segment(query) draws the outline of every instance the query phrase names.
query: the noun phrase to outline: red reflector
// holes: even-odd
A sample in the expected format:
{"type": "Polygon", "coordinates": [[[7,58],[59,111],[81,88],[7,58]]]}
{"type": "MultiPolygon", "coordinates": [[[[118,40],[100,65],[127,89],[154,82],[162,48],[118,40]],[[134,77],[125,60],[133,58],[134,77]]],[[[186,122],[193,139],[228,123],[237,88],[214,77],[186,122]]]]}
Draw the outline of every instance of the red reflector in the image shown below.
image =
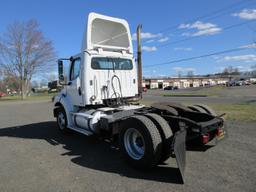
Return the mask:
{"type": "Polygon", "coordinates": [[[202,138],[202,143],[205,144],[209,142],[209,134],[205,134],[207,135],[202,135],[201,140],[202,138]]]}
{"type": "Polygon", "coordinates": [[[220,136],[223,135],[223,130],[220,128],[219,127],[216,131],[216,136],[220,136]]]}

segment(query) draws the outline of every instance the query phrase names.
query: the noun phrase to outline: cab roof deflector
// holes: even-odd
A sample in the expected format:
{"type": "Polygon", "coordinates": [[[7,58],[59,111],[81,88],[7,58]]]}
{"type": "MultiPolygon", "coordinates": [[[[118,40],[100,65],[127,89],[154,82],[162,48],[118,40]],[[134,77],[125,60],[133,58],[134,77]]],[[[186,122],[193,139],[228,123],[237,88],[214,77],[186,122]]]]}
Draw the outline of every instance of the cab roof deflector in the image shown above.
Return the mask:
{"type": "Polygon", "coordinates": [[[132,41],[129,26],[126,20],[102,15],[95,13],[90,13],[88,17],[87,27],[86,27],[82,44],[82,51],[89,50],[94,50],[100,48],[104,50],[112,51],[120,51],[124,50],[130,53],[133,53],[132,41]]]}

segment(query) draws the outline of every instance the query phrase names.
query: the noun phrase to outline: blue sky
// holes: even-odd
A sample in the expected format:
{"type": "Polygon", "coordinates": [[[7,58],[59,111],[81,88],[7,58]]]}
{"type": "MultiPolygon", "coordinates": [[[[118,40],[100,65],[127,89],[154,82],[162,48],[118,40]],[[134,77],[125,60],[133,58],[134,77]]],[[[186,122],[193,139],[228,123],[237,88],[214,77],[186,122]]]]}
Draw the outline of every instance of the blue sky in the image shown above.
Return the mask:
{"type": "Polygon", "coordinates": [[[129,22],[132,33],[135,32],[137,24],[143,24],[143,76],[176,76],[179,70],[184,76],[190,70],[194,70],[194,74],[207,74],[221,71],[226,66],[231,65],[237,67],[242,71],[250,69],[250,66],[256,63],[256,50],[254,45],[251,49],[245,49],[239,52],[230,53],[178,63],[174,63],[167,65],[151,67],[146,66],[168,61],[191,57],[247,45],[256,41],[256,0],[206,0],[177,0],[169,1],[165,0],[151,1],[123,1],[117,0],[99,1],[79,0],[73,1],[69,0],[46,0],[42,1],[30,0],[2,0],[0,8],[0,35],[4,32],[7,26],[15,21],[26,21],[30,19],[36,19],[40,24],[40,26],[46,37],[52,41],[59,57],[68,57],[79,52],[87,16],[89,12],[96,12],[125,19],[129,22]],[[210,16],[216,18],[198,18],[198,17],[215,12],[223,8],[225,9],[218,14],[210,16]],[[224,29],[232,25],[249,21],[249,23],[226,30],[224,29]],[[191,38],[190,40],[177,43],[171,43],[185,38],[191,38]],[[169,30],[163,30],[169,27],[173,27],[169,30]],[[169,46],[162,46],[168,42],[169,46]]]}

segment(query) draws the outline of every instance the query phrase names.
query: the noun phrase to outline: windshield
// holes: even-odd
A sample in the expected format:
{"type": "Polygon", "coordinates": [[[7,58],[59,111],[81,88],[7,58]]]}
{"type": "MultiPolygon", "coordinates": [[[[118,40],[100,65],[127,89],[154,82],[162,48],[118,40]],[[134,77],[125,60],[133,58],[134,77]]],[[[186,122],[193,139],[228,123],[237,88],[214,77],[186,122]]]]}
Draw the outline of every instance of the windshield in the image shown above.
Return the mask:
{"type": "Polygon", "coordinates": [[[132,61],[130,59],[116,58],[109,58],[103,57],[105,58],[98,57],[94,57],[96,58],[92,58],[92,60],[91,65],[92,69],[105,70],[131,70],[133,68],[132,61]]]}

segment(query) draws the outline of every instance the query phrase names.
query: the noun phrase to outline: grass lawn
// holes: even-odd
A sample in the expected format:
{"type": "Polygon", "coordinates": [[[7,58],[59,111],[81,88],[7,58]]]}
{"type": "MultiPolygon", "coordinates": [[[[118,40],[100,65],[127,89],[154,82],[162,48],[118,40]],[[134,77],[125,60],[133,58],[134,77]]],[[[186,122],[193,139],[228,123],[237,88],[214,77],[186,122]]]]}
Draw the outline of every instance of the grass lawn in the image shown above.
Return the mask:
{"type": "MultiPolygon", "coordinates": [[[[225,119],[229,120],[246,121],[256,121],[256,104],[224,104],[208,103],[204,103],[216,111],[218,115],[225,113],[225,119]]],[[[142,99],[141,103],[147,106],[151,106],[150,105],[155,102],[147,101],[143,101],[142,99]]],[[[185,105],[192,105],[196,103],[194,103],[182,103],[185,105]]]]}
{"type": "Polygon", "coordinates": [[[216,96],[218,95],[209,94],[205,94],[191,93],[171,93],[169,94],[164,94],[161,96],[168,97],[205,97],[212,96],[216,96]]]}
{"type": "Polygon", "coordinates": [[[214,86],[210,87],[206,87],[196,90],[190,91],[192,90],[182,90],[182,92],[177,92],[171,91],[164,94],[162,94],[162,96],[169,97],[206,97],[221,96],[221,92],[224,88],[225,89],[227,88],[223,86],[214,86]]]}
{"type": "MultiPolygon", "coordinates": [[[[27,98],[23,101],[34,101],[47,100],[51,100],[51,98],[56,94],[52,93],[48,94],[49,93],[44,93],[40,94],[37,94],[29,96],[27,96],[27,98]]],[[[21,96],[4,96],[6,97],[1,97],[0,99],[0,103],[8,101],[9,102],[10,100],[10,102],[14,101],[12,102],[18,101],[22,101],[21,96]]]]}
{"type": "Polygon", "coordinates": [[[226,119],[232,120],[249,121],[256,121],[256,106],[255,102],[254,104],[213,104],[209,103],[208,105],[213,109],[219,114],[224,113],[226,113],[226,119]]]}

